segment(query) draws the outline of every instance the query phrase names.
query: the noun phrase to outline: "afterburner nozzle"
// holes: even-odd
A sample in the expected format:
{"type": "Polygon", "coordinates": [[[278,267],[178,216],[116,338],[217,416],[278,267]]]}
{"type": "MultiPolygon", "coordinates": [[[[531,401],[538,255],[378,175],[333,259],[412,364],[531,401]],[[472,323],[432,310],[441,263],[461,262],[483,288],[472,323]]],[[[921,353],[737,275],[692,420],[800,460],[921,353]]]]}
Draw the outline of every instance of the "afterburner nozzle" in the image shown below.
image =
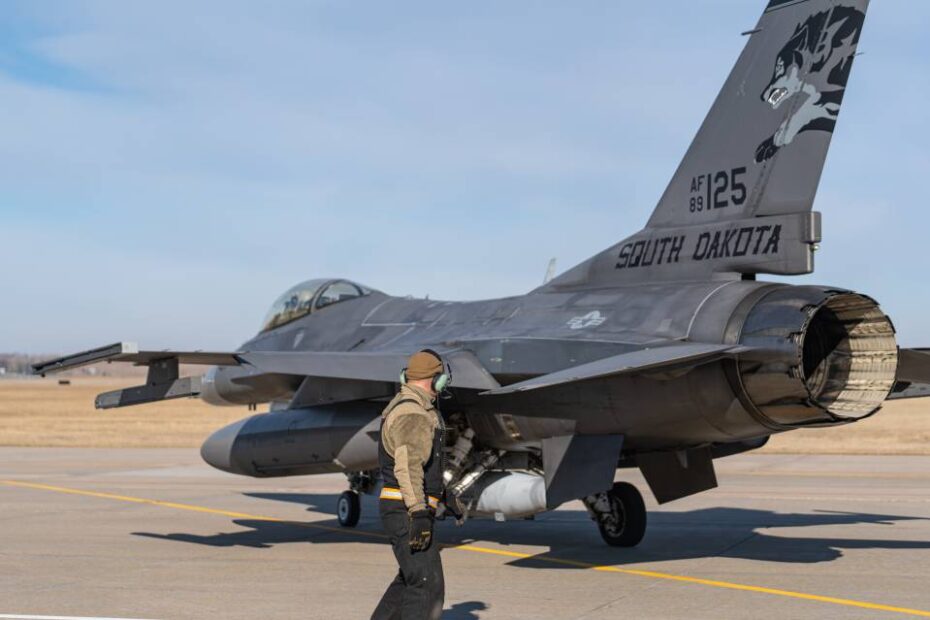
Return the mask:
{"type": "Polygon", "coordinates": [[[740,343],[762,352],[761,356],[748,355],[739,362],[740,376],[739,382],[754,407],[771,422],[787,427],[846,423],[869,416],[880,408],[895,383],[897,360],[897,347],[893,325],[874,300],[858,293],[818,287],[801,286],[778,289],[762,298],[752,309],[742,326],[740,343]]]}

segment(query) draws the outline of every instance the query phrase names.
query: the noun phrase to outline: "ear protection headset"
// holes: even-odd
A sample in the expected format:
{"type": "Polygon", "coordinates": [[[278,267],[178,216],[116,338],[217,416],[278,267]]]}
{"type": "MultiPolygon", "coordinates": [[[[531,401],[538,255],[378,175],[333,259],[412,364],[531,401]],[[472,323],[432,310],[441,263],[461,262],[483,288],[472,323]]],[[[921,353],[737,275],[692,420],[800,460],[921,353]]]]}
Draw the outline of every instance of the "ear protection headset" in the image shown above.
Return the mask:
{"type": "MultiPolygon", "coordinates": [[[[446,364],[440,355],[435,351],[431,349],[424,349],[420,352],[425,352],[433,355],[441,363],[443,370],[441,373],[434,376],[431,383],[433,391],[438,394],[443,392],[451,383],[451,370],[446,364]]],[[[407,384],[407,375],[406,377],[407,368],[404,368],[400,375],[400,380],[401,384],[407,384]]]]}

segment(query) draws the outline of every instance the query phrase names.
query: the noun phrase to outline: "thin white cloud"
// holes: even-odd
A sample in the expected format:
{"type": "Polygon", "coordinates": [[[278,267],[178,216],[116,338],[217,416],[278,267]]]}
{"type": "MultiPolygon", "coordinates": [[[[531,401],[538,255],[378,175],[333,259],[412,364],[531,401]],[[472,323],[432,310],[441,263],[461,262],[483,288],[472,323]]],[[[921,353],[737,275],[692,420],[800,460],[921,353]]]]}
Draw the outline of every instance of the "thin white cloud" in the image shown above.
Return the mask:
{"type": "MultiPolygon", "coordinates": [[[[347,5],[327,2],[260,5],[249,3],[77,3],[24,10],[41,28],[27,49],[102,86],[84,91],[0,73],[0,184],[5,190],[0,242],[17,257],[17,270],[0,273],[0,284],[23,303],[0,305],[0,347],[52,351],[130,336],[155,346],[225,347],[246,337],[276,294],[298,280],[321,275],[348,275],[393,293],[429,294],[441,298],[477,298],[520,293],[537,285],[552,255],[564,269],[637,230],[650,213],[743,43],[737,33],[751,26],[760,9],[738,0],[690,4],[671,17],[666,6],[545,3],[519,7],[347,5]],[[411,279],[421,254],[397,243],[394,230],[414,235],[442,255],[436,266],[411,279]]],[[[922,249],[919,177],[927,167],[925,114],[927,58],[910,53],[924,38],[915,24],[930,7],[908,6],[912,19],[902,24],[896,7],[874,2],[863,43],[818,202],[828,226],[816,280],[862,289],[904,310],[897,327],[930,343],[930,327],[907,308],[908,267],[922,249]],[[868,253],[882,275],[849,274],[844,268],[868,253]],[[871,191],[881,197],[881,218],[869,201],[871,191]]]]}

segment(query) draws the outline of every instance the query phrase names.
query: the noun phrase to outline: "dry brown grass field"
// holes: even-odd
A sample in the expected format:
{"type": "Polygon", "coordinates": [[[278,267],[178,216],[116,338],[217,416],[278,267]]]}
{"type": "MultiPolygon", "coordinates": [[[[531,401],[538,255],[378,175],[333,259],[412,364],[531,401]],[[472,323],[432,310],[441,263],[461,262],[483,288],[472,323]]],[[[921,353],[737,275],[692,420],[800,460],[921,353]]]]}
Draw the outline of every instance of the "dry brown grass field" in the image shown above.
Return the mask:
{"type": "MultiPolygon", "coordinates": [[[[96,393],[137,384],[140,378],[101,378],[71,377],[71,386],[60,386],[57,379],[0,379],[0,446],[106,447],[197,447],[214,429],[249,415],[246,407],[212,407],[196,399],[183,399],[104,411],[95,410],[93,404],[96,393]]],[[[840,428],[801,430],[775,436],[762,451],[772,453],[877,454],[930,454],[930,398],[890,402],[879,414],[865,421],[840,428]]]]}
{"type": "Polygon", "coordinates": [[[0,446],[92,447],[197,447],[214,429],[249,415],[246,407],[214,407],[195,399],[180,399],[110,410],[95,410],[94,398],[98,393],[139,384],[145,378],[101,378],[69,377],[71,385],[58,385],[58,378],[0,380],[0,446]]]}
{"type": "Polygon", "coordinates": [[[841,427],[821,429],[803,429],[773,436],[761,453],[840,454],[930,455],[930,398],[917,398],[888,401],[880,412],[865,420],[841,427]]]}

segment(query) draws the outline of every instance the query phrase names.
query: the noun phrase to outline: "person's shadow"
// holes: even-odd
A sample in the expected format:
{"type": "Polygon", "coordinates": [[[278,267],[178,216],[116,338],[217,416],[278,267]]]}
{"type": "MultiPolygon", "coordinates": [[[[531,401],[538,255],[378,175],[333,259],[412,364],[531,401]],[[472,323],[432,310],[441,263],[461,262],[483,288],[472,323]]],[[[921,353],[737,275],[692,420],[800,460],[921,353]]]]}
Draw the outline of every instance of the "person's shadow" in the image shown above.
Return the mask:
{"type": "MultiPolygon", "coordinates": [[[[857,524],[891,526],[896,522],[923,519],[919,517],[847,512],[816,511],[812,513],[794,514],[756,509],[717,507],[675,512],[650,512],[646,537],[638,547],[622,549],[606,546],[584,510],[561,510],[541,515],[534,521],[509,521],[505,523],[475,519],[458,528],[448,521],[437,524],[437,537],[447,548],[484,541],[504,546],[512,545],[546,547],[548,551],[510,561],[509,565],[540,569],[577,569],[597,565],[624,565],[712,557],[725,557],[756,561],[807,564],[833,561],[842,556],[845,549],[930,549],[930,540],[895,540],[888,538],[861,538],[818,537],[810,532],[797,537],[784,534],[783,530],[857,524]]],[[[340,528],[334,519],[307,521],[268,521],[244,518],[232,521],[241,529],[204,536],[195,534],[136,532],[137,536],[219,547],[241,546],[266,549],[278,544],[295,543],[327,544],[361,541],[386,545],[378,514],[377,500],[366,496],[363,500],[362,518],[355,529],[340,528]]],[[[300,504],[315,512],[332,512],[338,496],[334,494],[246,493],[249,497],[300,504]]]]}
{"type": "Polygon", "coordinates": [[[480,620],[480,617],[475,612],[489,609],[487,604],[480,601],[467,601],[469,602],[455,603],[450,608],[443,610],[442,620],[480,620]]]}

